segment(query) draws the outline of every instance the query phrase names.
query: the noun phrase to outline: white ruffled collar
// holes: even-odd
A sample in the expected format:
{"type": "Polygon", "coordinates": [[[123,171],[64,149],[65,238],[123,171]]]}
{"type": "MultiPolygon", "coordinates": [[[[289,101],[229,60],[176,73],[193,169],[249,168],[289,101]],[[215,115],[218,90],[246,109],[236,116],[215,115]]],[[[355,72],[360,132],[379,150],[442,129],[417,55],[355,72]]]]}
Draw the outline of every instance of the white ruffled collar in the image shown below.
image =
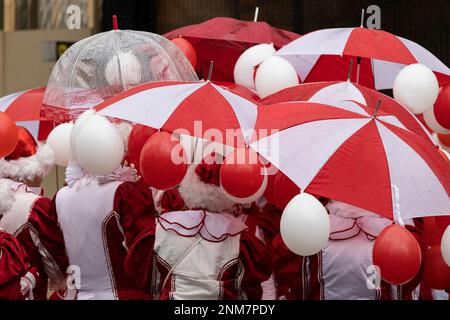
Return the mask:
{"type": "Polygon", "coordinates": [[[200,210],[188,210],[184,211],[174,211],[166,213],[158,217],[158,223],[165,231],[172,231],[183,237],[192,237],[199,235],[204,239],[211,242],[220,242],[230,237],[236,236],[249,228],[247,226],[243,221],[241,216],[236,217],[230,214],[224,213],[218,214],[200,210]]]}
{"type": "Polygon", "coordinates": [[[43,188],[39,187],[31,187],[22,182],[18,182],[8,179],[9,181],[9,185],[11,189],[13,192],[17,192],[22,191],[22,192],[31,193],[39,196],[43,196],[44,190],[43,192],[43,188]]]}
{"type": "Polygon", "coordinates": [[[66,170],[66,182],[69,187],[79,187],[83,185],[87,185],[96,180],[99,184],[104,184],[115,181],[128,182],[137,182],[137,174],[136,170],[132,167],[124,166],[126,167],[120,167],[113,172],[107,175],[103,176],[98,176],[92,175],[84,170],[83,168],[76,163],[70,163],[66,170]]]}
{"type": "Polygon", "coordinates": [[[393,223],[392,221],[374,213],[339,201],[332,201],[327,205],[327,209],[329,212],[329,216],[331,224],[331,229],[330,240],[343,240],[355,237],[362,232],[371,240],[376,239],[382,230],[393,223]]]}

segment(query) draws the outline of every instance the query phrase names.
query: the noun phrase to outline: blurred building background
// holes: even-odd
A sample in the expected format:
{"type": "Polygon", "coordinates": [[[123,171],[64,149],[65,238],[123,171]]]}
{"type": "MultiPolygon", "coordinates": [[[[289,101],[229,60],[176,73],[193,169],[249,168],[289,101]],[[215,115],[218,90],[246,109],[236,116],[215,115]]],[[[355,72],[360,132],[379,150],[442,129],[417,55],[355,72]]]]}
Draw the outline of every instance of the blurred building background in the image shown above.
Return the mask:
{"type": "Polygon", "coordinates": [[[259,19],[267,22],[272,25],[302,34],[322,28],[359,26],[362,9],[374,4],[381,8],[381,28],[385,30],[417,42],[427,48],[445,63],[450,66],[450,0],[444,0],[313,0],[76,0],[0,0],[0,47],[0,95],[34,87],[44,85],[54,63],[67,47],[76,41],[98,31],[111,30],[111,15],[118,15],[120,28],[150,31],[162,34],[180,26],[197,23],[219,16],[225,16],[252,21],[256,5],[260,8],[259,19]],[[79,23],[69,26],[72,17],[74,6],[79,10],[79,23]]]}
{"type": "Polygon", "coordinates": [[[361,10],[371,5],[378,5],[381,10],[381,25],[382,29],[417,42],[431,51],[447,65],[450,65],[450,0],[306,0],[159,0],[104,0],[103,7],[104,19],[102,25],[103,30],[111,29],[110,15],[117,14],[120,18],[122,28],[130,28],[146,30],[162,34],[183,25],[198,23],[217,16],[225,16],[245,20],[253,20],[255,7],[260,6],[259,20],[265,21],[272,25],[302,34],[322,28],[345,27],[360,26],[361,10]]]}

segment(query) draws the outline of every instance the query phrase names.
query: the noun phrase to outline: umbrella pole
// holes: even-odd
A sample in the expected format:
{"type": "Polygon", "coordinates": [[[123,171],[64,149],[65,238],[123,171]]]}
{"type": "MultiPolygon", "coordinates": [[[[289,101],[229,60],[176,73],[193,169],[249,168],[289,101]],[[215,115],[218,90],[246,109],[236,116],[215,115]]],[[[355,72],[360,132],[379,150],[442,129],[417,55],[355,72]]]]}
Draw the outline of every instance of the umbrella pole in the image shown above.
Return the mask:
{"type": "Polygon", "coordinates": [[[55,166],[56,172],[55,170],[56,175],[55,173],[56,179],[56,190],[59,191],[59,174],[58,165],[55,166]]]}
{"type": "Polygon", "coordinates": [[[351,59],[350,62],[349,67],[347,80],[350,82],[351,81],[351,77],[353,64],[353,59],[351,59]]]}
{"type": "Polygon", "coordinates": [[[210,64],[208,74],[207,81],[211,81],[212,74],[214,65],[214,61],[211,61],[210,64]]]}
{"type": "Polygon", "coordinates": [[[360,71],[361,57],[357,57],[357,69],[356,80],[356,84],[359,84],[360,75],[360,71]]]}
{"type": "MultiPolygon", "coordinates": [[[[122,70],[122,67],[120,59],[120,51],[118,51],[117,54],[118,73],[119,77],[119,82],[121,83],[124,90],[127,90],[126,83],[125,85],[124,78],[122,70]]],[[[114,31],[118,31],[119,29],[118,24],[118,20],[116,15],[113,15],[112,18],[113,29],[114,31]]]]}
{"type": "Polygon", "coordinates": [[[364,26],[365,9],[362,9],[361,18],[361,23],[360,27],[363,28],[364,26]]]}
{"type": "Polygon", "coordinates": [[[258,5],[255,9],[255,10],[254,20],[252,21],[257,22],[258,20],[259,12],[259,8],[258,5]]]}
{"type": "Polygon", "coordinates": [[[378,111],[381,105],[381,100],[379,100],[376,107],[373,117],[374,118],[378,117],[377,116],[378,111]]]}

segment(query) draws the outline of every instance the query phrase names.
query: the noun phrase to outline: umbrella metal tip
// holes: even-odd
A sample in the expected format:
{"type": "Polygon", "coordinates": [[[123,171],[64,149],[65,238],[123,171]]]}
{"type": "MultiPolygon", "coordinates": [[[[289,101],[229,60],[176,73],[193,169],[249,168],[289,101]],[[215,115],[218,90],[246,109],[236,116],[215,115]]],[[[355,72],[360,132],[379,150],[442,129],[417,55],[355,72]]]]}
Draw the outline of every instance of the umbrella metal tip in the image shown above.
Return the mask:
{"type": "Polygon", "coordinates": [[[112,20],[113,30],[117,30],[119,29],[118,26],[118,22],[117,15],[113,15],[112,18],[112,20]]]}

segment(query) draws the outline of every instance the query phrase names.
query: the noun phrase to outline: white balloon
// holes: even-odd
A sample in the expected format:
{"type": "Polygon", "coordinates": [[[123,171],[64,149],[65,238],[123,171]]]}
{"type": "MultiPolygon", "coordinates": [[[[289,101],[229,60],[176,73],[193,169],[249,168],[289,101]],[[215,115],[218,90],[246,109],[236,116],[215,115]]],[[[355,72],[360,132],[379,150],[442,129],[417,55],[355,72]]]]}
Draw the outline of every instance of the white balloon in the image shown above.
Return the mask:
{"type": "Polygon", "coordinates": [[[446,264],[450,267],[450,227],[449,225],[443,235],[441,242],[441,250],[443,258],[446,264]]]}
{"type": "Polygon", "coordinates": [[[76,137],[75,146],[75,156],[79,163],[85,170],[94,175],[102,176],[111,173],[119,167],[124,157],[124,143],[115,126],[109,122],[106,118],[98,115],[94,115],[87,120],[76,137]]]}
{"type": "Polygon", "coordinates": [[[282,58],[277,56],[273,56],[265,60],[259,67],[256,74],[255,81],[256,90],[259,97],[264,98],[274,93],[289,87],[294,86],[299,84],[298,76],[295,69],[289,62],[282,58]]]}
{"type": "MultiPolygon", "coordinates": [[[[244,198],[240,198],[230,195],[232,194],[227,193],[225,189],[224,189],[221,184],[221,188],[225,195],[232,201],[236,203],[245,204],[249,204],[254,202],[260,199],[263,195],[267,187],[268,181],[268,176],[266,172],[264,174],[264,178],[260,187],[254,194],[248,197],[244,198]]],[[[266,171],[265,167],[264,170],[266,171]]]]}
{"type": "Polygon", "coordinates": [[[413,114],[420,114],[431,108],[436,101],[439,91],[439,87],[437,79],[433,72],[428,68],[421,64],[412,64],[407,66],[399,72],[394,82],[393,89],[393,93],[396,100],[410,110],[413,114]]]}
{"type": "Polygon", "coordinates": [[[287,205],[282,215],[280,225],[280,232],[283,240],[287,247],[293,252],[302,256],[309,256],[318,253],[328,241],[330,234],[330,222],[327,210],[314,196],[306,193],[302,193],[294,197],[287,205]]]}
{"type": "Polygon", "coordinates": [[[77,119],[73,126],[71,133],[70,142],[73,157],[76,153],[76,146],[75,144],[76,138],[81,129],[89,118],[90,118],[96,114],[95,110],[91,109],[89,109],[82,113],[77,119]]]}
{"type": "Polygon", "coordinates": [[[235,83],[246,87],[250,89],[255,89],[254,73],[254,67],[258,65],[266,59],[274,55],[276,51],[273,44],[259,44],[248,49],[241,54],[236,63],[234,69],[234,77],[235,83]]]}
{"type": "Polygon", "coordinates": [[[69,161],[71,157],[71,136],[73,125],[73,123],[64,123],[54,128],[50,133],[47,139],[47,144],[52,150],[54,155],[55,163],[60,166],[67,166],[69,161]]]}
{"type": "Polygon", "coordinates": [[[124,85],[128,88],[129,86],[133,86],[137,85],[141,83],[142,75],[142,67],[140,63],[134,54],[130,52],[120,52],[114,55],[107,64],[105,70],[105,76],[107,81],[109,85],[124,85]],[[120,69],[119,66],[119,61],[120,63],[120,69]]]}
{"type": "Polygon", "coordinates": [[[435,117],[434,112],[434,107],[429,108],[431,109],[426,110],[423,114],[424,120],[428,127],[434,131],[434,132],[442,134],[450,134],[450,130],[443,127],[439,124],[435,117]]]}

